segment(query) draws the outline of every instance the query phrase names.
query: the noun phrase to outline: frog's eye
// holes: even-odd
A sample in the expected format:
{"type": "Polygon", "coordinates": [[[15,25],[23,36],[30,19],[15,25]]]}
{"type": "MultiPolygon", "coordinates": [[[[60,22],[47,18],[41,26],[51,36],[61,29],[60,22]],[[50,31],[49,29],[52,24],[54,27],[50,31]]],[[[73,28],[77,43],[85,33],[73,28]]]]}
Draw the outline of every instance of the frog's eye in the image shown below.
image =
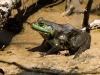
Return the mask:
{"type": "Polygon", "coordinates": [[[40,27],[41,26],[44,26],[45,25],[44,21],[43,21],[39,22],[40,27]]]}

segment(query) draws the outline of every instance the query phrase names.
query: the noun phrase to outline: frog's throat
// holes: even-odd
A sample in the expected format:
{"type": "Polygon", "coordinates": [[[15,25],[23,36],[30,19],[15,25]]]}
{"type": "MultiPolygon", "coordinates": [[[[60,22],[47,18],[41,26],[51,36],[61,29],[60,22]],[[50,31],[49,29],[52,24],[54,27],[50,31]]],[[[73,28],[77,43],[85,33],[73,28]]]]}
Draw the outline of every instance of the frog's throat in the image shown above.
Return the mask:
{"type": "Polygon", "coordinates": [[[54,31],[52,30],[53,29],[48,26],[46,24],[45,27],[42,27],[38,25],[38,23],[33,24],[35,23],[33,23],[29,26],[31,26],[31,28],[37,31],[44,32],[45,33],[49,33],[53,36],[54,35],[54,31]]]}

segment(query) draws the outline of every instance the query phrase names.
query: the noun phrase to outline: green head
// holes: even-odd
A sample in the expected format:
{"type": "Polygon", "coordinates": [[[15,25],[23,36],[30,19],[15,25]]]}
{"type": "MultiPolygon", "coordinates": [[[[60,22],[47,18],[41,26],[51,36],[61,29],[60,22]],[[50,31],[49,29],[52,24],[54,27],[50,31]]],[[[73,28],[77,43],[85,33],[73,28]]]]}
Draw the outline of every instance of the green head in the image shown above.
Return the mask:
{"type": "Polygon", "coordinates": [[[39,31],[40,34],[45,34],[51,36],[55,35],[54,34],[54,32],[52,28],[52,27],[46,24],[44,19],[41,17],[37,20],[38,21],[31,24],[31,28],[32,28],[37,31],[39,31]]]}

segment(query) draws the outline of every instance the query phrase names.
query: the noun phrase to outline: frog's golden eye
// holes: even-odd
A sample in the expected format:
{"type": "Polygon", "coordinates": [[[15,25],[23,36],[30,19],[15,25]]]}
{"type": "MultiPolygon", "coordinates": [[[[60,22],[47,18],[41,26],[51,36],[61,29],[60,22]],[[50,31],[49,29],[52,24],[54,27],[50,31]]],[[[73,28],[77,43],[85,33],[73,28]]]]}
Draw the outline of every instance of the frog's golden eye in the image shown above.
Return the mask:
{"type": "Polygon", "coordinates": [[[41,26],[44,26],[45,22],[44,24],[44,21],[43,21],[39,22],[40,27],[41,26]]]}

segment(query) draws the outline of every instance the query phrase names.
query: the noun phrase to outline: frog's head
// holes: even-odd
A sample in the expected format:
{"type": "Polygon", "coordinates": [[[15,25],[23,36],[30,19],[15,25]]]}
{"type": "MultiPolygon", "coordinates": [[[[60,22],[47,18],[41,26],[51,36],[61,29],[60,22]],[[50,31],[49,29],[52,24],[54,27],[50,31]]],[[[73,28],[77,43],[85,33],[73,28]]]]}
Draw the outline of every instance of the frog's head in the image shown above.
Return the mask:
{"type": "Polygon", "coordinates": [[[31,24],[31,28],[32,28],[37,31],[39,31],[40,34],[45,35],[53,36],[54,34],[54,32],[51,26],[46,24],[45,20],[41,17],[37,20],[37,21],[31,24]]]}

